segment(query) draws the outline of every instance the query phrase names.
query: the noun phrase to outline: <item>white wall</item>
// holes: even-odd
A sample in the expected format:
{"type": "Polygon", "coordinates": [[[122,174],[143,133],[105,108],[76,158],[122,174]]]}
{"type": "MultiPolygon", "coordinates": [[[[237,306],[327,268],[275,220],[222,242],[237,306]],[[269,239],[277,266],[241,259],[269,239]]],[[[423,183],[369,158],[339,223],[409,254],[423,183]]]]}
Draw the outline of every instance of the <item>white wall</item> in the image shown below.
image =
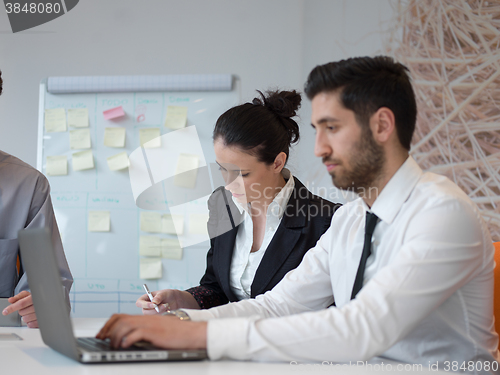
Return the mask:
{"type": "MultiPolygon", "coordinates": [[[[387,0],[313,0],[305,1],[306,5],[304,9],[304,26],[302,66],[300,89],[309,73],[315,66],[342,59],[358,56],[375,55],[383,52],[387,37],[387,29],[392,25],[391,21],[394,16],[392,5],[395,1],[387,0]]],[[[301,114],[302,124],[301,142],[295,147],[295,154],[291,157],[291,162],[298,172],[298,175],[303,175],[305,181],[309,182],[308,186],[314,193],[336,202],[343,202],[352,199],[355,195],[343,193],[333,187],[330,177],[319,159],[312,155],[314,144],[314,133],[309,125],[311,112],[309,99],[304,98],[301,114]]]]}
{"type": "MultiPolygon", "coordinates": [[[[205,73],[230,73],[240,75],[242,82],[242,95],[244,102],[252,99],[256,90],[273,87],[302,89],[308,73],[315,65],[354,55],[372,55],[382,48],[381,20],[387,20],[392,13],[388,0],[128,0],[81,0],[77,6],[67,14],[44,25],[20,33],[12,34],[6,12],[0,10],[0,67],[4,81],[4,93],[0,99],[0,149],[15,155],[32,165],[36,165],[36,150],[38,103],[38,84],[43,77],[58,75],[190,74],[205,73]]],[[[309,125],[310,108],[306,99],[301,114],[303,125],[302,140],[291,160],[291,168],[306,180],[313,173],[320,173],[313,179],[331,185],[321,164],[313,155],[313,132],[309,125]],[[310,173],[312,163],[318,168],[310,173]]]]}

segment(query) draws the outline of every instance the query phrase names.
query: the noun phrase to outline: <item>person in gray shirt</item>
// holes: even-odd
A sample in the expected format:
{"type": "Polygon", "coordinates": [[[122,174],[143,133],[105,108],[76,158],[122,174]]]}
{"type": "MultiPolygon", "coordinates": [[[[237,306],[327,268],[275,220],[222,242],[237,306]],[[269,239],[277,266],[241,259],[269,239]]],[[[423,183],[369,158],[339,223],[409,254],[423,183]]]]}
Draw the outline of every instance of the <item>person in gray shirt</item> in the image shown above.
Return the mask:
{"type": "MultiPolygon", "coordinates": [[[[4,152],[0,151],[0,298],[10,297],[7,301],[11,304],[2,311],[3,316],[18,311],[26,325],[31,328],[37,328],[38,324],[28,284],[27,276],[22,271],[22,258],[18,265],[19,246],[17,237],[19,229],[46,227],[51,231],[56,256],[59,266],[66,297],[69,307],[69,293],[73,280],[64,252],[51,201],[49,184],[45,176],[35,169],[17,158],[4,152]]],[[[0,95],[2,91],[2,80],[0,71],[0,95]]]]}

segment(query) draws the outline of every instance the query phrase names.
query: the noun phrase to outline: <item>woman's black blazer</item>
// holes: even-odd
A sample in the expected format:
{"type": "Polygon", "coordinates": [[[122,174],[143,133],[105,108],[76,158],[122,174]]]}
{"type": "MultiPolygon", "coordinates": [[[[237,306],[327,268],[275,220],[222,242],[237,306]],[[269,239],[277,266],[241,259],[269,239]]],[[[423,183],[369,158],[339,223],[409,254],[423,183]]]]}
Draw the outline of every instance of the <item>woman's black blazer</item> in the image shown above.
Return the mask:
{"type": "MultiPolygon", "coordinates": [[[[341,206],[314,195],[294,176],[295,186],[289,200],[284,214],[279,226],[270,243],[257,269],[251,288],[251,294],[252,298],[273,288],[284,276],[287,272],[297,267],[308,250],[313,247],[330,225],[331,219],[335,211],[341,206]]],[[[211,246],[207,256],[207,266],[205,274],[202,278],[199,286],[186,290],[192,294],[202,309],[216,306],[231,302],[238,301],[230,286],[230,269],[238,226],[241,221],[242,216],[231,198],[231,193],[220,187],[214,191],[208,201],[209,213],[208,231],[210,235],[211,246]]]]}

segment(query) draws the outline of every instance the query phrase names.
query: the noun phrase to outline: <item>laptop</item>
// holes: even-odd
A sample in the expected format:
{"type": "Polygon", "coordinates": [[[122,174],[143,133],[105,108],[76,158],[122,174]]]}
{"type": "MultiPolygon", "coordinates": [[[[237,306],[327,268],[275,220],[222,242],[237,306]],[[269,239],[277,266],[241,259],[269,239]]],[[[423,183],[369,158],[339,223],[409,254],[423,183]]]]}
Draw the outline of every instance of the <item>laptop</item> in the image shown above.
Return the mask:
{"type": "Polygon", "coordinates": [[[123,362],[158,361],[201,360],[207,358],[206,350],[168,350],[156,347],[149,343],[140,342],[127,349],[112,349],[107,341],[97,339],[92,337],[84,338],[75,338],[71,321],[55,256],[50,232],[47,228],[23,229],[18,233],[23,267],[27,275],[43,343],[62,354],[75,360],[84,363],[123,362]]]}

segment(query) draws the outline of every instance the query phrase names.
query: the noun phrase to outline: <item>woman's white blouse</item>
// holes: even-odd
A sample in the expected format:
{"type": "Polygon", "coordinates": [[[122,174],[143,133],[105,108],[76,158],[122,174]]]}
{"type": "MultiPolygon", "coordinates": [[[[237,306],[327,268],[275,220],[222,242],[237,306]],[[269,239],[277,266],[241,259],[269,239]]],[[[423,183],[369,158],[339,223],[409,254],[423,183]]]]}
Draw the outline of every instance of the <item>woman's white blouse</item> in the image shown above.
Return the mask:
{"type": "Polygon", "coordinates": [[[288,202],[295,185],[293,177],[288,169],[283,169],[282,174],[287,183],[274,199],[268,207],[266,217],[265,232],[262,244],[258,251],[251,252],[253,241],[253,221],[249,213],[250,203],[245,208],[233,198],[234,202],[240,211],[244,216],[237,233],[231,264],[230,273],[230,285],[236,297],[240,300],[250,298],[251,292],[251,286],[258,267],[280,223],[286,208],[288,202]]]}

